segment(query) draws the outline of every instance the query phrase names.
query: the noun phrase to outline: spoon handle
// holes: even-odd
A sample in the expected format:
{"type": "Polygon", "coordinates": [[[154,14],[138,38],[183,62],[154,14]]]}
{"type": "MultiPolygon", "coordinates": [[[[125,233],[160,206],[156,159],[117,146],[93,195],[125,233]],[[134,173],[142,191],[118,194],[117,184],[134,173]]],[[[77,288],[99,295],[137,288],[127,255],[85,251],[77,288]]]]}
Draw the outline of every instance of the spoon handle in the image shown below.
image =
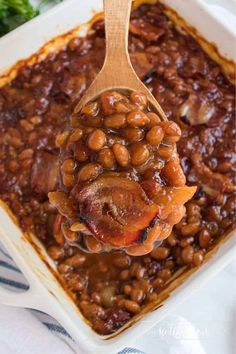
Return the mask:
{"type": "Polygon", "coordinates": [[[129,61],[128,48],[128,40],[129,24],[131,8],[132,0],[104,0],[105,23],[106,37],[106,57],[105,62],[109,62],[110,66],[113,62],[117,63],[118,57],[120,63],[129,61]]]}
{"type": "Polygon", "coordinates": [[[146,94],[149,102],[150,102],[163,120],[167,119],[162,109],[152,94],[137,76],[132,65],[128,51],[128,38],[130,17],[132,0],[103,0],[104,4],[106,39],[106,54],[104,63],[102,68],[75,108],[74,113],[78,113],[85,104],[97,97],[106,91],[113,90],[138,91],[146,94]]]}

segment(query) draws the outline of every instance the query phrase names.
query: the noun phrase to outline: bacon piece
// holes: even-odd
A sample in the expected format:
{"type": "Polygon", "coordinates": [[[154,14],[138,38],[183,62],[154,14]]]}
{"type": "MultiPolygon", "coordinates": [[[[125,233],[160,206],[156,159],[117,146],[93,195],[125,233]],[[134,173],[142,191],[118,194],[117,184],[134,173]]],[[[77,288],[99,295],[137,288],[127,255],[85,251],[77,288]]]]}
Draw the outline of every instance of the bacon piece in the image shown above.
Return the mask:
{"type": "Polygon", "coordinates": [[[132,19],[130,25],[130,29],[131,33],[135,34],[148,41],[156,41],[165,34],[165,30],[156,26],[154,26],[147,22],[145,22],[141,19],[132,19]]]}
{"type": "Polygon", "coordinates": [[[154,199],[155,203],[156,203],[160,206],[161,210],[161,219],[165,219],[177,208],[178,208],[184,204],[189,200],[192,198],[195,193],[197,188],[195,186],[191,187],[187,186],[183,186],[181,187],[163,187],[154,199]]]}
{"type": "Polygon", "coordinates": [[[150,200],[138,183],[121,177],[101,177],[90,185],[83,188],[76,196],[77,206],[80,212],[80,217],[88,228],[99,241],[106,243],[114,247],[125,247],[142,242],[143,232],[154,222],[158,215],[159,211],[159,207],[150,200]]]}
{"type": "Polygon", "coordinates": [[[154,66],[148,59],[147,55],[143,52],[133,52],[135,53],[130,53],[130,55],[131,61],[135,71],[139,77],[140,79],[144,79],[146,75],[147,75],[153,70],[154,66]]]}
{"type": "Polygon", "coordinates": [[[56,189],[58,184],[59,176],[59,165],[58,158],[54,155],[45,151],[38,151],[36,155],[35,161],[32,167],[31,184],[32,189],[37,193],[43,195],[41,196],[46,196],[49,192],[56,189]]]}
{"type": "Polygon", "coordinates": [[[72,198],[69,198],[66,194],[66,193],[59,191],[55,191],[57,192],[52,192],[48,193],[48,197],[51,204],[58,210],[60,214],[68,218],[72,218],[76,213],[74,204],[72,198]]]}
{"type": "Polygon", "coordinates": [[[178,208],[183,205],[192,198],[195,193],[197,188],[194,186],[189,186],[173,187],[161,186],[153,180],[149,180],[151,181],[146,181],[141,185],[147,194],[149,198],[151,198],[160,208],[160,219],[164,220],[173,212],[178,208]]]}
{"type": "Polygon", "coordinates": [[[234,192],[236,188],[233,183],[228,176],[222,174],[217,172],[214,172],[203,162],[201,154],[196,153],[192,155],[192,160],[194,167],[196,173],[201,181],[204,185],[208,186],[209,190],[215,190],[217,196],[217,192],[224,193],[229,193],[234,192]]]}
{"type": "Polygon", "coordinates": [[[190,94],[187,100],[186,99],[182,105],[181,105],[179,109],[179,113],[180,117],[185,117],[191,125],[196,125],[207,124],[211,118],[215,115],[215,109],[214,104],[207,100],[202,99],[201,100],[199,96],[192,94],[190,94]]]}

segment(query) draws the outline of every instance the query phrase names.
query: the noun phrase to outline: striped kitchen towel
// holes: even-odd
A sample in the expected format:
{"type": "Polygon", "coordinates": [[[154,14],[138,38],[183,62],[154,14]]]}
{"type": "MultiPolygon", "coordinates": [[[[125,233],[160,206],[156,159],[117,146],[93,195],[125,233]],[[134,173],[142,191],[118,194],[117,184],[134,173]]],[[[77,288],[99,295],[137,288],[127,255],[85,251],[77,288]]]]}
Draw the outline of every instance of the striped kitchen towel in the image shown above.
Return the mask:
{"type": "MultiPolygon", "coordinates": [[[[7,307],[0,304],[0,354],[69,354],[78,353],[85,354],[78,351],[77,346],[69,335],[59,323],[48,315],[39,311],[7,307]]],[[[17,267],[12,259],[7,253],[1,245],[0,250],[0,285],[11,291],[19,292],[26,291],[29,287],[26,280],[23,275],[17,267]]],[[[118,354],[144,354],[143,352],[133,348],[125,348],[118,354]]]]}

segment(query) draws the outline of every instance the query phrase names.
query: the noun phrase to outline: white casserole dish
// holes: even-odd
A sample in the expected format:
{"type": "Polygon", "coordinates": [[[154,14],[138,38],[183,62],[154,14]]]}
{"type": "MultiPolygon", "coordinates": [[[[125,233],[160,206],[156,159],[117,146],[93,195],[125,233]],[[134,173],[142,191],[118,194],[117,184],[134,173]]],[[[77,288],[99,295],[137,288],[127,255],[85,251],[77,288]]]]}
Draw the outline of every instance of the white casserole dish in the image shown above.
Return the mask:
{"type": "MultiPolygon", "coordinates": [[[[190,294],[222,268],[232,259],[236,252],[236,236],[227,237],[215,255],[206,263],[181,285],[174,289],[169,297],[167,292],[163,295],[164,303],[158,310],[147,313],[144,318],[118,334],[106,337],[102,337],[95,333],[85,322],[77,307],[63,289],[55,276],[56,268],[39,242],[32,235],[32,242],[25,236],[12,220],[5,208],[0,202],[0,240],[4,245],[24,274],[30,285],[30,289],[26,293],[14,294],[0,287],[0,302],[7,305],[26,307],[37,309],[45,312],[57,319],[77,342],[81,352],[86,353],[106,354],[115,352],[119,349],[126,346],[130,339],[141,335],[162,319],[190,294]]],[[[102,9],[102,0],[67,0],[67,1],[4,37],[0,41],[0,53],[4,53],[0,58],[0,73],[4,71],[19,60],[27,57],[34,53],[50,39],[86,22],[98,11],[102,9]]],[[[185,1],[181,0],[165,0],[164,2],[175,10],[189,23],[198,30],[201,35],[208,40],[215,43],[221,55],[235,61],[234,44],[236,36],[235,30],[228,28],[211,15],[211,8],[207,6],[200,0],[185,1]]],[[[80,27],[81,32],[86,31],[87,26],[80,27]]]]}

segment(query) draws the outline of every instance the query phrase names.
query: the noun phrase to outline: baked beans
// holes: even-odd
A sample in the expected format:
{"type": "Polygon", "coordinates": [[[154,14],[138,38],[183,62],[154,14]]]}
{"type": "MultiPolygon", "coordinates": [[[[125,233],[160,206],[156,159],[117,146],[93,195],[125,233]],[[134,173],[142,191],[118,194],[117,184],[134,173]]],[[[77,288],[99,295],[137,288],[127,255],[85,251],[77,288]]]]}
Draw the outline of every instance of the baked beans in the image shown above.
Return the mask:
{"type": "MultiPolygon", "coordinates": [[[[60,156],[62,176],[62,185],[59,190],[49,194],[49,198],[53,205],[60,210],[58,203],[62,192],[66,187],[68,196],[73,202],[73,209],[67,222],[73,226],[79,218],[84,223],[86,232],[78,231],[84,237],[80,239],[90,252],[100,252],[104,249],[100,242],[107,248],[124,248],[128,254],[136,256],[148,253],[153,249],[155,240],[167,238],[174,224],[178,223],[186,212],[182,205],[194,194],[194,188],[186,187],[182,190],[182,196],[179,201],[174,188],[184,186],[186,181],[175,149],[173,148],[168,161],[160,160],[157,155],[158,148],[164,143],[175,143],[181,135],[178,126],[173,122],[160,122],[150,129],[150,121],[146,113],[151,113],[146,95],[138,92],[127,93],[117,92],[105,92],[96,101],[87,103],[75,119],[70,120],[74,123],[69,129],[68,142],[61,147],[60,156]],[[88,118],[95,119],[100,118],[101,125],[95,129],[88,126],[88,118]],[[169,208],[168,191],[163,185],[169,186],[169,193],[173,194],[174,204],[169,208]],[[166,196],[159,205],[158,199],[163,187],[166,196]],[[129,223],[133,224],[132,231],[126,228],[129,223]],[[162,222],[162,227],[155,220],[159,217],[162,222]],[[185,197],[185,189],[191,191],[189,195],[185,197]],[[86,162],[81,158],[86,151],[86,162]],[[153,183],[160,187],[152,190],[153,183]],[[120,113],[121,106],[128,108],[120,113]],[[148,232],[142,242],[143,232],[148,232]],[[59,198],[52,197],[59,192],[59,198]],[[140,184],[144,181],[145,188],[140,184]],[[149,226],[153,221],[155,226],[149,226]],[[78,133],[79,139],[74,138],[78,133]],[[88,228],[91,234],[86,233],[88,228]],[[93,235],[95,240],[91,241],[93,235]]],[[[139,277],[143,278],[144,269],[139,268],[139,277]]],[[[64,194],[61,202],[64,203],[64,194]]],[[[79,240],[75,239],[77,245],[79,240]]]]}
{"type": "MultiPolygon", "coordinates": [[[[169,120],[181,127],[182,135],[174,128],[168,138],[158,115],[152,111],[148,111],[148,103],[141,93],[130,93],[130,100],[118,92],[114,95],[110,92],[102,97],[103,116],[98,115],[99,104],[95,101],[84,107],[81,119],[76,115],[70,116],[76,104],[103,64],[105,52],[104,25],[103,20],[95,21],[89,34],[84,38],[74,37],[61,51],[49,55],[39,63],[33,65],[23,64],[14,80],[0,88],[0,198],[6,202],[18,219],[23,230],[34,233],[46,247],[50,256],[56,263],[59,275],[66,290],[72,293],[74,301],[96,332],[103,335],[114,333],[149,304],[158,300],[162,291],[183,268],[200,267],[207,253],[234,227],[236,206],[233,185],[235,174],[235,88],[226,78],[219,65],[208,57],[194,39],[183,32],[179,32],[163,12],[163,6],[159,3],[155,5],[143,5],[132,11],[129,44],[129,50],[132,63],[137,73],[161,105],[169,120]],[[47,195],[65,182],[65,189],[60,196],[60,203],[64,195],[64,203],[59,212],[67,215],[73,208],[72,201],[65,192],[77,184],[79,171],[90,163],[98,165],[102,174],[122,173],[123,178],[136,181],[143,186],[145,181],[155,178],[157,185],[146,184],[146,191],[150,193],[169,181],[170,173],[160,177],[160,172],[173,157],[176,140],[178,154],[188,185],[197,185],[199,189],[191,201],[186,204],[186,213],[160,247],[143,256],[131,256],[122,251],[107,253],[91,254],[81,251],[77,246],[82,240],[80,231],[87,233],[86,246],[94,252],[99,252],[100,247],[84,224],[84,220],[77,220],[70,226],[49,202],[47,195]],[[135,166],[131,165],[131,145],[141,142],[148,145],[150,155],[142,165],[135,166]],[[88,138],[97,128],[106,134],[105,144],[97,151],[88,147],[88,138]],[[144,111],[146,126],[128,125],[127,115],[134,110],[144,111]],[[119,144],[127,149],[129,154],[127,165],[122,167],[114,155],[113,144],[119,144]],[[149,131],[154,127],[159,132],[163,130],[164,136],[159,144],[156,134],[150,136],[149,131]],[[59,150],[68,148],[68,155],[58,162],[59,150]]],[[[100,174],[94,180],[80,181],[76,193],[88,183],[93,183],[100,174]]]]}

